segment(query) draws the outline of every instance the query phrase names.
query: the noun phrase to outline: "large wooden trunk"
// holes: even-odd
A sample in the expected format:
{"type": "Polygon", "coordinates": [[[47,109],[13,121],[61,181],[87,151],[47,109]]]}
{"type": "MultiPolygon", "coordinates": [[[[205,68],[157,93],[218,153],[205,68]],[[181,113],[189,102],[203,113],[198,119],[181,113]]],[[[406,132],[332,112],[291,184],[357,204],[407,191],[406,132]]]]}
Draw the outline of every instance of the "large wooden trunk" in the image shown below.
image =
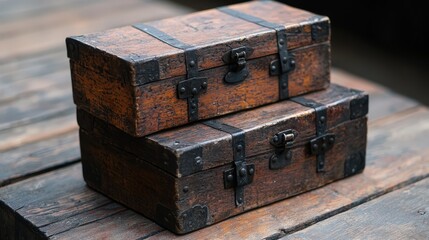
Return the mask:
{"type": "Polygon", "coordinates": [[[204,11],[184,16],[114,29],[102,32],[67,38],[66,42],[70,62],[74,96],[74,101],[79,108],[111,124],[133,136],[144,136],[165,129],[202,119],[206,119],[275,102],[284,99],[328,87],[330,74],[330,30],[328,18],[270,1],[253,1],[246,3],[204,11]]]}
{"type": "Polygon", "coordinates": [[[229,217],[321,186],[333,181],[361,172],[365,165],[365,156],[367,127],[368,95],[362,92],[333,85],[328,89],[266,106],[154,134],[144,137],[133,137],[82,110],[78,111],[83,170],[84,178],[89,186],[103,193],[154,220],[159,224],[177,233],[186,233],[217,222],[229,217]]]}

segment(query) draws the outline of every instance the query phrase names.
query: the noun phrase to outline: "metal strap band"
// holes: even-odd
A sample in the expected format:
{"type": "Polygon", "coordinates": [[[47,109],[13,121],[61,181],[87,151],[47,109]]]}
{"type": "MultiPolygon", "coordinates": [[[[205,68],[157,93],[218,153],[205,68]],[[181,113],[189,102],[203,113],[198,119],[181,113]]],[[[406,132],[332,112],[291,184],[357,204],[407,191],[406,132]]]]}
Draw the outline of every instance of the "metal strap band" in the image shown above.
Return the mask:
{"type": "Polygon", "coordinates": [[[276,23],[269,22],[260,18],[241,12],[237,10],[232,9],[227,7],[219,7],[218,10],[234,17],[242,19],[246,21],[254,23],[264,27],[276,30],[279,29],[284,28],[284,26],[276,23]]]}
{"type": "MultiPolygon", "coordinates": [[[[315,114],[316,136],[319,137],[325,134],[327,129],[326,125],[327,119],[327,107],[324,105],[313,100],[302,97],[295,97],[290,100],[306,107],[309,107],[315,109],[315,114]]],[[[325,156],[324,152],[320,152],[316,157],[317,157],[317,172],[322,172],[324,171],[325,161],[325,156]]]]}
{"type": "Polygon", "coordinates": [[[182,42],[162,31],[161,31],[154,27],[143,23],[138,23],[133,25],[133,27],[146,33],[169,45],[176,48],[185,50],[193,47],[193,46],[182,42]]]}
{"type": "MultiPolygon", "coordinates": [[[[184,43],[162,31],[152,26],[142,23],[134,24],[133,27],[142,31],[173,47],[184,50],[186,69],[187,80],[198,76],[198,58],[196,53],[196,49],[194,46],[184,43]]],[[[199,119],[198,114],[198,95],[196,94],[187,98],[188,108],[188,121],[191,122],[195,121],[199,119]]]]}
{"type": "MultiPolygon", "coordinates": [[[[272,29],[276,31],[277,42],[279,57],[279,67],[285,71],[279,71],[279,97],[281,100],[285,99],[289,97],[288,85],[288,74],[286,69],[290,69],[289,62],[289,54],[287,50],[287,40],[286,29],[283,25],[266,21],[257,17],[226,7],[221,7],[217,9],[224,13],[234,17],[239,18],[244,20],[261,26],[267,28],[272,29]]],[[[275,71],[277,70],[271,69],[269,71],[275,71]]]]}
{"type": "Polygon", "coordinates": [[[204,124],[218,130],[231,134],[232,138],[233,160],[234,168],[224,172],[224,176],[225,188],[234,187],[227,181],[231,182],[234,177],[235,181],[235,202],[236,206],[241,206],[244,202],[244,186],[252,182],[254,173],[254,164],[246,164],[245,159],[245,135],[243,130],[214,120],[210,120],[202,123],[204,124]]]}

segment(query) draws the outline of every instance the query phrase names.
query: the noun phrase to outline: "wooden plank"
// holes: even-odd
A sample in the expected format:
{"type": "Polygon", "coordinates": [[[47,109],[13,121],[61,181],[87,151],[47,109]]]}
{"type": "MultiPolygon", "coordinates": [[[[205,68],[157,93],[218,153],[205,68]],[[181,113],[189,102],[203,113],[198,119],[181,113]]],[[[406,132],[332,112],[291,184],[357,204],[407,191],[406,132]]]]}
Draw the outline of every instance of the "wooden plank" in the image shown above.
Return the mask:
{"type": "Polygon", "coordinates": [[[31,236],[38,239],[44,236],[53,236],[53,238],[60,238],[85,239],[89,237],[96,238],[127,237],[133,238],[144,237],[146,232],[151,233],[161,231],[160,227],[143,217],[132,212],[117,204],[100,194],[87,188],[82,178],[80,163],[66,168],[50,172],[0,189],[1,208],[0,221],[0,238],[5,239],[7,235],[12,239],[24,233],[33,231],[33,227],[40,228],[31,236]],[[34,227],[26,224],[15,233],[14,224],[23,224],[23,220],[37,223],[34,227]],[[97,233],[89,231],[79,231],[87,229],[91,230],[95,226],[97,226],[97,233]],[[3,204],[7,204],[10,209],[5,209],[3,204]],[[8,216],[8,221],[4,222],[4,216],[8,216]]]}
{"type": "Polygon", "coordinates": [[[369,93],[370,97],[370,106],[368,116],[370,120],[375,120],[380,119],[387,116],[392,113],[404,111],[411,108],[417,107],[420,104],[414,100],[397,94],[379,85],[354,75],[348,73],[333,67],[331,77],[332,75],[332,82],[351,88],[365,91],[369,93]]]}
{"type": "Polygon", "coordinates": [[[47,171],[77,162],[80,158],[79,144],[77,131],[73,131],[73,132],[22,146],[1,153],[0,156],[0,177],[0,187],[47,171]]]}
{"type": "MultiPolygon", "coordinates": [[[[71,17],[71,21],[59,22],[61,24],[44,27],[35,27],[35,31],[21,31],[21,33],[7,38],[3,38],[0,42],[0,49],[9,49],[6,51],[0,51],[0,64],[8,62],[12,59],[21,58],[42,53],[53,48],[64,47],[64,40],[67,36],[125,25],[145,20],[163,18],[188,12],[189,10],[179,6],[171,7],[172,3],[165,1],[156,1],[144,2],[137,0],[128,0],[119,2],[111,0],[110,4],[105,4],[104,1],[98,1],[86,10],[87,6],[83,4],[72,13],[67,14],[71,17]],[[10,46],[20,46],[13,48],[10,46]]],[[[54,15],[50,21],[58,22],[58,16],[54,15]]]]}
{"type": "Polygon", "coordinates": [[[16,100],[6,104],[0,105],[0,112],[8,114],[0,114],[0,131],[2,131],[27,124],[36,122],[57,116],[58,115],[63,112],[71,112],[75,108],[73,104],[72,95],[70,88],[70,83],[66,82],[65,84],[50,86],[49,90],[35,92],[32,94],[28,94],[24,97],[15,99],[16,100]]]}
{"type": "Polygon", "coordinates": [[[0,141],[0,153],[5,150],[18,147],[25,144],[64,134],[73,131],[77,131],[77,127],[75,111],[73,108],[68,110],[60,113],[51,118],[14,128],[11,128],[0,131],[0,139],[3,141],[0,141]]]}
{"type": "Polygon", "coordinates": [[[53,49],[40,55],[25,58],[21,59],[17,59],[0,65],[0,89],[7,87],[21,81],[31,81],[32,78],[39,78],[57,71],[65,70],[69,70],[69,66],[68,62],[66,58],[66,50],[62,48],[53,49]]]}
{"type": "Polygon", "coordinates": [[[282,238],[282,240],[295,239],[382,239],[387,237],[391,239],[429,239],[429,179],[426,179],[402,189],[392,192],[374,200],[361,205],[346,212],[333,217],[300,231],[282,238]]]}
{"type": "Polygon", "coordinates": [[[62,8],[66,8],[77,4],[81,4],[88,1],[82,0],[74,0],[70,1],[66,0],[61,0],[53,2],[48,1],[44,1],[38,0],[40,1],[18,0],[4,0],[0,2],[0,18],[2,21],[11,22],[17,19],[24,18],[28,16],[34,17],[35,15],[42,14],[52,11],[57,11],[62,8]]]}
{"type": "MultiPolygon", "coordinates": [[[[99,213],[97,209],[100,205],[94,204],[96,208],[83,204],[86,208],[94,211],[80,210],[82,203],[71,197],[76,194],[73,189],[79,189],[78,194],[89,195],[95,194],[92,190],[85,188],[80,175],[80,166],[69,167],[59,171],[63,174],[54,172],[31,179],[7,186],[0,190],[1,212],[17,211],[15,218],[23,217],[27,220],[25,227],[40,226],[41,221],[45,229],[56,222],[55,229],[69,228],[70,230],[58,232],[51,230],[50,237],[72,238],[82,236],[102,236],[106,225],[110,226],[110,232],[116,236],[123,234],[132,234],[132,237],[147,237],[151,235],[155,238],[165,239],[178,238],[212,239],[221,237],[235,239],[258,239],[271,236],[280,237],[289,232],[298,230],[381,195],[429,176],[429,148],[426,138],[429,133],[429,125],[427,120],[429,116],[429,111],[424,108],[416,108],[412,111],[407,111],[399,113],[384,120],[376,121],[370,124],[367,160],[367,167],[364,173],[332,184],[328,186],[238,216],[201,230],[181,237],[177,236],[154,225],[139,229],[124,229],[121,225],[134,225],[138,222],[111,216],[104,217],[102,222],[96,221],[81,223],[99,213]],[[52,215],[49,211],[53,207],[48,203],[61,203],[55,205],[55,212],[61,213],[63,222],[46,220],[52,215]],[[78,214],[80,219],[71,219],[74,225],[70,227],[66,227],[67,219],[78,214]],[[63,189],[56,186],[59,179],[65,179],[62,184],[68,186],[63,189]],[[67,180],[66,175],[75,176],[73,181],[67,180]],[[38,192],[43,192],[44,198],[39,198],[38,192]],[[412,144],[402,144],[403,139],[412,144]],[[34,197],[25,199],[26,195],[34,197]],[[65,210],[68,214],[62,215],[65,210]]],[[[8,229],[12,225],[6,222],[4,228],[8,229]]],[[[147,219],[141,218],[146,223],[147,219]]],[[[108,201],[103,204],[112,203],[108,201]]]]}
{"type": "Polygon", "coordinates": [[[14,101],[36,95],[48,95],[48,93],[54,90],[59,88],[63,91],[67,91],[69,96],[71,94],[70,77],[70,70],[66,68],[59,70],[53,70],[49,73],[43,76],[34,76],[28,81],[23,80],[19,81],[14,81],[9,84],[0,85],[0,106],[9,103],[13,103],[14,101]]]}

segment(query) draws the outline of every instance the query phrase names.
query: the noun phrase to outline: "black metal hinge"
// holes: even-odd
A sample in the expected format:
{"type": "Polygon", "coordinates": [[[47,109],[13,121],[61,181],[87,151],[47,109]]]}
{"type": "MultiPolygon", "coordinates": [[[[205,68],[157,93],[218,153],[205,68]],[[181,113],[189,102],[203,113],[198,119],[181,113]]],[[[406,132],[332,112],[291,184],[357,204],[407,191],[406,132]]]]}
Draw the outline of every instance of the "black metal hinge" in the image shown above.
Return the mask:
{"type": "Polygon", "coordinates": [[[325,152],[332,148],[335,142],[335,134],[326,134],[327,126],[327,108],[325,105],[303,97],[298,97],[290,99],[293,101],[307,107],[313,108],[315,111],[316,138],[310,140],[310,150],[311,154],[316,155],[316,172],[324,172],[325,162],[325,152]]]}
{"type": "Polygon", "coordinates": [[[247,164],[245,157],[245,136],[244,131],[240,129],[226,124],[213,120],[204,122],[204,124],[218,130],[231,134],[232,138],[233,162],[233,167],[223,172],[224,188],[226,189],[231,188],[235,188],[235,206],[241,206],[244,202],[244,186],[252,183],[255,172],[255,168],[254,164],[247,164]]]}

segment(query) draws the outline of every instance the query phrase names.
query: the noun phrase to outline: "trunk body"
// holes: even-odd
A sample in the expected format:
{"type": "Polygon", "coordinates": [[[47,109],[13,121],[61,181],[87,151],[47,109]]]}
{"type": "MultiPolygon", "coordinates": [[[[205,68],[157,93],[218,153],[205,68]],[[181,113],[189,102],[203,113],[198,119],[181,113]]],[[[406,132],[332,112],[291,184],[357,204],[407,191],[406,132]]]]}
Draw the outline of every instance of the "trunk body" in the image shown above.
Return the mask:
{"type": "Polygon", "coordinates": [[[70,63],[75,104],[81,109],[111,124],[133,136],[144,136],[152,133],[198,120],[211,118],[246,109],[252,108],[329,87],[330,74],[330,27],[328,18],[290,7],[283,4],[269,1],[252,1],[223,8],[208,10],[184,16],[110,30],[103,32],[67,38],[66,42],[70,63]]]}
{"type": "Polygon", "coordinates": [[[368,94],[333,85],[328,89],[266,106],[171,130],[162,132],[145,137],[133,137],[128,135],[111,125],[82,110],[78,111],[84,177],[88,185],[152,219],[161,225],[176,233],[184,233],[198,229],[251,209],[265,205],[324,185],[331,182],[360,172],[364,170],[367,126],[368,94]]]}

